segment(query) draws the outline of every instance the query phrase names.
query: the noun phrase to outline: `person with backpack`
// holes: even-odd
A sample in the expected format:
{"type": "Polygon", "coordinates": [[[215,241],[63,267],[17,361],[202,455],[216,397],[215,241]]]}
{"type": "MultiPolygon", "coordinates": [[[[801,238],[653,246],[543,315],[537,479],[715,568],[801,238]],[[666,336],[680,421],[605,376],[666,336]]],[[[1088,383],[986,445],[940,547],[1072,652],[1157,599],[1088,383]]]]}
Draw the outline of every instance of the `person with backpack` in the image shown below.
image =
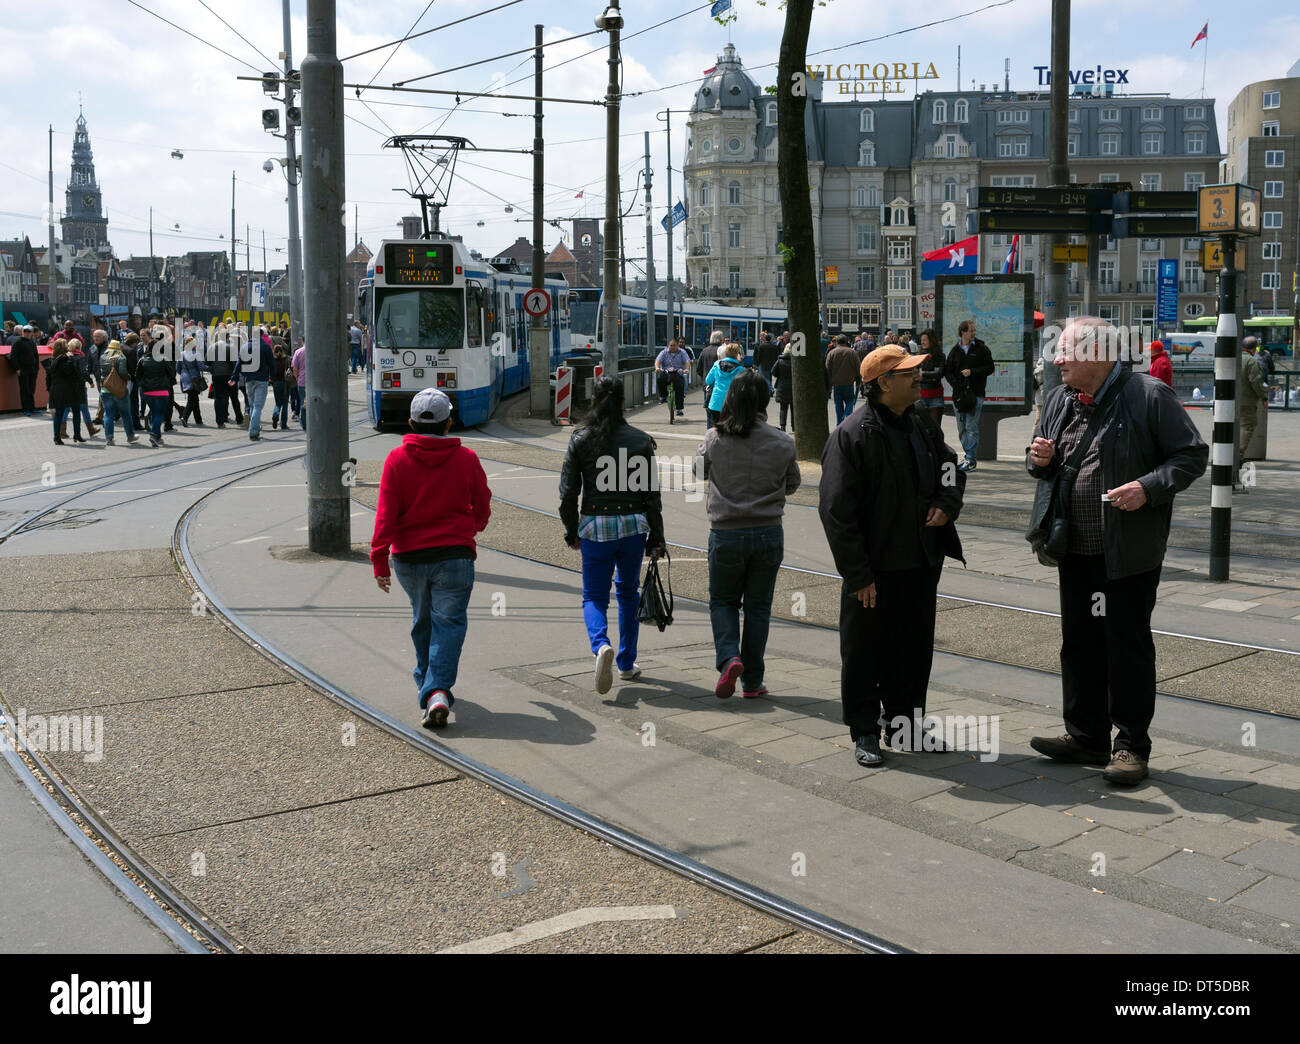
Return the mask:
{"type": "Polygon", "coordinates": [[[476,535],[485,529],[491,517],[491,494],[482,465],[474,451],[449,434],[452,422],[451,400],[441,390],[426,387],[411,400],[409,425],[413,431],[384,459],[370,555],[377,585],[387,595],[394,574],[411,602],[413,620],[411,633],[416,655],[414,679],[425,728],[442,728],[453,704],[461,651],[468,627],[467,610],[475,579],[476,535]]]}
{"type": "Polygon", "coordinates": [[[572,434],[561,471],[559,488],[565,545],[581,552],[583,614],[591,651],[595,657],[595,690],[602,694],[610,690],[616,665],[623,680],[633,680],[641,674],[637,664],[640,563],[648,549],[653,558],[665,552],[661,499],[656,468],[654,439],[625,421],[623,381],[603,376],[595,382],[591,407],[585,424],[572,434]],[[616,657],[609,640],[607,616],[611,582],[616,576],[620,644],[616,657]]]}
{"type": "Polygon", "coordinates": [[[707,432],[697,451],[703,478],[708,481],[706,508],[710,526],[708,545],[709,607],[719,677],[714,690],[717,698],[730,698],[739,680],[745,699],[766,695],[764,659],[774,591],[784,551],[782,519],[786,498],[798,488],[801,478],[792,437],[767,425],[765,411],[771,396],[767,381],[761,374],[746,369],[733,379],[717,424],[707,432]]]}
{"type": "Polygon", "coordinates": [[[101,398],[104,408],[104,428],[106,445],[115,445],[114,432],[114,421],[120,418],[128,443],[133,444],[139,441],[135,433],[129,396],[130,380],[127,362],[119,342],[114,340],[108,343],[104,355],[104,375],[101,385],[101,398]]]}
{"type": "Polygon", "coordinates": [[[707,427],[711,428],[716,424],[729,387],[733,378],[743,367],[740,361],[741,349],[739,344],[731,343],[720,346],[718,350],[718,360],[707,373],[704,382],[707,422],[707,427]]]}

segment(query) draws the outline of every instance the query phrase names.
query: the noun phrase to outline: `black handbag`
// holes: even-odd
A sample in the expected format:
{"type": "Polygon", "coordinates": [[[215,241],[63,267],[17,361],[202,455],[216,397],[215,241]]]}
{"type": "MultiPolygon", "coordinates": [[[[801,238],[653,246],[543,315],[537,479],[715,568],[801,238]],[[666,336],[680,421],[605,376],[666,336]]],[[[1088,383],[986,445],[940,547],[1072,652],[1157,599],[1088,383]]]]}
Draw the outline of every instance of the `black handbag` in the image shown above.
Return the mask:
{"type": "MultiPolygon", "coordinates": [[[[1044,518],[1025,535],[1041,564],[1052,567],[1058,566],[1068,550],[1070,504],[1074,485],[1084,458],[1095,437],[1103,416],[1101,402],[1094,405],[1084,436],[1068,460],[1062,465],[1054,479],[1051,497],[1044,518]]],[[[1054,441],[1058,443],[1068,419],[1064,419],[1054,441]]]]}
{"type": "Polygon", "coordinates": [[[665,573],[667,577],[667,587],[660,575],[657,557],[651,557],[642,586],[638,610],[638,622],[646,624],[654,624],[661,632],[673,622],[674,601],[671,587],[670,570],[670,557],[665,550],[664,557],[668,564],[665,573]]]}
{"type": "Polygon", "coordinates": [[[967,381],[963,380],[959,386],[954,388],[953,395],[953,402],[954,410],[959,413],[970,413],[974,411],[977,405],[977,400],[972,387],[967,381]]]}

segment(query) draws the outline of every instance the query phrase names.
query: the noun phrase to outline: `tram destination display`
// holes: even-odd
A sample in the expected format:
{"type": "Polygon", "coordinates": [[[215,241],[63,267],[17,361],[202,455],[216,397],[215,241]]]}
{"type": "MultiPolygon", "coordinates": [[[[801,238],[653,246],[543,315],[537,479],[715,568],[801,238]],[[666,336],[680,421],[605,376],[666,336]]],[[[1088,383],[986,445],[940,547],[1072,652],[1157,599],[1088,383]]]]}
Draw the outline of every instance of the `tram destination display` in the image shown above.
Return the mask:
{"type": "Polygon", "coordinates": [[[386,285],[451,285],[454,280],[454,267],[453,252],[447,244],[417,243],[392,243],[385,246],[383,275],[386,285]]]}

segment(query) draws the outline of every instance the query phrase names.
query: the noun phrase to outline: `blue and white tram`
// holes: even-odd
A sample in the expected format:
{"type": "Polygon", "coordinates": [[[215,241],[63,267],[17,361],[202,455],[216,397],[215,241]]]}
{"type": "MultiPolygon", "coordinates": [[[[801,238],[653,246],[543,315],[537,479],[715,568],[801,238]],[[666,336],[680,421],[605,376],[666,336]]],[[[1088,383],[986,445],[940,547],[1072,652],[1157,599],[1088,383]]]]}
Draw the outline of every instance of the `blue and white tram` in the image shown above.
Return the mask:
{"type": "MultiPolygon", "coordinates": [[[[500,272],[487,262],[472,256],[458,236],[442,235],[431,239],[382,241],[358,290],[357,311],[366,327],[365,358],[369,418],[377,430],[388,424],[406,426],[411,398],[424,387],[438,387],[452,399],[455,422],[462,426],[475,426],[489,419],[504,397],[527,388],[531,377],[528,350],[529,317],[523,307],[523,297],[532,284],[528,275],[500,272]]],[[[567,282],[549,277],[544,284],[553,301],[548,315],[549,367],[552,372],[569,346],[569,307],[567,282]]]]}
{"type": "MultiPolygon", "coordinates": [[[[730,306],[702,300],[674,301],[675,329],[695,349],[707,344],[715,331],[722,331],[727,341],[739,342],[749,357],[762,332],[766,331],[774,337],[787,327],[786,309],[730,306]]],[[[595,289],[572,290],[575,299],[571,341],[575,350],[603,352],[603,297],[595,289]]],[[[647,306],[645,299],[623,296],[620,301],[620,358],[646,357],[654,354],[648,346],[647,306]]],[[[656,302],[654,345],[662,348],[668,340],[665,299],[659,298],[656,302]]]]}

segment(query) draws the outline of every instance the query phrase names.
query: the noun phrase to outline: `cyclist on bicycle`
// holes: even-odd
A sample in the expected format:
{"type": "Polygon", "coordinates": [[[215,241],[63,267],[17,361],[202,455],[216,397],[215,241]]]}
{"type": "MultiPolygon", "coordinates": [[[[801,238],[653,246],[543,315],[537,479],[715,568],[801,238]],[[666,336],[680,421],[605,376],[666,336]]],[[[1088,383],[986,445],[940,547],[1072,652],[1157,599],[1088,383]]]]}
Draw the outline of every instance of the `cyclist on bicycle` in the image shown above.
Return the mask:
{"type": "Polygon", "coordinates": [[[685,375],[691,363],[690,356],[675,339],[670,339],[667,348],[660,352],[655,362],[659,391],[660,403],[666,403],[668,384],[672,384],[678,417],[684,415],[683,404],[685,392],[685,375]]]}

